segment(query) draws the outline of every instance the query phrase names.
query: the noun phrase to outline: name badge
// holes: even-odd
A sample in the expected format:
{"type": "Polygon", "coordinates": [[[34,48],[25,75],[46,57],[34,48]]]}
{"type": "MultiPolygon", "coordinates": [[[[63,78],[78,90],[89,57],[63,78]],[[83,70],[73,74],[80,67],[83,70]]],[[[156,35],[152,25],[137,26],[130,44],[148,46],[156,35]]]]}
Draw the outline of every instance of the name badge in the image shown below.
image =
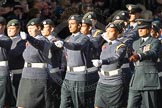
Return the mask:
{"type": "Polygon", "coordinates": [[[145,47],[144,45],[143,52],[149,51],[151,47],[150,43],[149,45],[148,43],[145,47]]]}

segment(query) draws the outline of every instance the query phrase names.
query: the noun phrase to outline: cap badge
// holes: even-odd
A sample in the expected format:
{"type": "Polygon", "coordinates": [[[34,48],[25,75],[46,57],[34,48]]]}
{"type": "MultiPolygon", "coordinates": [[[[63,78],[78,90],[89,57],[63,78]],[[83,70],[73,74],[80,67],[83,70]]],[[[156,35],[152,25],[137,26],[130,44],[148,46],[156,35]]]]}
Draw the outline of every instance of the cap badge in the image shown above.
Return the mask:
{"type": "Polygon", "coordinates": [[[45,21],[42,23],[45,25],[48,23],[45,21]]]}
{"type": "Polygon", "coordinates": [[[31,25],[34,25],[36,23],[32,22],[31,21],[31,25]]]}
{"type": "Polygon", "coordinates": [[[15,26],[15,23],[12,23],[11,26],[15,26]]]}

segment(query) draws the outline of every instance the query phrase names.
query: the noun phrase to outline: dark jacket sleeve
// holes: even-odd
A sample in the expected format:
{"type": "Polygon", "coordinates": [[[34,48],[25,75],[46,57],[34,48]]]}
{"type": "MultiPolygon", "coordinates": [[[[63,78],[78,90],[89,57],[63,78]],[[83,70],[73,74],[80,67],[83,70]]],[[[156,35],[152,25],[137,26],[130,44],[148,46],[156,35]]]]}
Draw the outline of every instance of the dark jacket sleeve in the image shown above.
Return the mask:
{"type": "Polygon", "coordinates": [[[86,37],[84,37],[81,39],[79,39],[81,40],[75,43],[69,42],[64,41],[64,45],[67,49],[74,50],[80,50],[86,47],[89,41],[89,38],[85,36],[86,37]]]}
{"type": "Polygon", "coordinates": [[[11,39],[6,37],[2,37],[1,39],[0,37],[0,47],[4,48],[8,50],[10,50],[12,44],[12,40],[11,39]]]}

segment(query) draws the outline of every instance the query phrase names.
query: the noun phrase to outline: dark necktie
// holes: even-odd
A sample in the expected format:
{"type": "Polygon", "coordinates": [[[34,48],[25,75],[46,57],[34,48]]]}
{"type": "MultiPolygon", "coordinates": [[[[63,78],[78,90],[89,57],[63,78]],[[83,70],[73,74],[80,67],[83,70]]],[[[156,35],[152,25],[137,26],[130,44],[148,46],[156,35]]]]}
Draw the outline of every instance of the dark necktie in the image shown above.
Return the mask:
{"type": "Polygon", "coordinates": [[[144,43],[144,39],[142,39],[141,42],[142,45],[144,43]]]}

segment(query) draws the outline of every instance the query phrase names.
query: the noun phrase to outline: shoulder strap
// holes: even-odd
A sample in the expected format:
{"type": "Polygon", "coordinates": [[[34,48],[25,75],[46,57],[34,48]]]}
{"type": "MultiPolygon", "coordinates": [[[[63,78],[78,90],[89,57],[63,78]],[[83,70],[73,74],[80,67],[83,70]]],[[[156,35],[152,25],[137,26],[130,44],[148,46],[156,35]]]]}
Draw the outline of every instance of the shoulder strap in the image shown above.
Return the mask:
{"type": "Polygon", "coordinates": [[[103,32],[101,30],[97,29],[94,34],[93,37],[95,37],[99,34],[97,33],[103,32]]]}

